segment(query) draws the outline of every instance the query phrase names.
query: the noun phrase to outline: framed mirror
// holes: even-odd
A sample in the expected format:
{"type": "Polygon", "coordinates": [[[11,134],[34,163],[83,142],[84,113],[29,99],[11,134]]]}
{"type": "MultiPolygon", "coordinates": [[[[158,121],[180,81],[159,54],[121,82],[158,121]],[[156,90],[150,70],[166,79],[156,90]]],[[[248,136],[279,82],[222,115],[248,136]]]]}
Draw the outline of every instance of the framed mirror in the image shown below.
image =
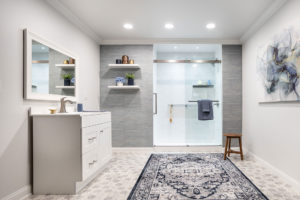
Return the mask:
{"type": "Polygon", "coordinates": [[[78,85],[76,78],[77,77],[78,63],[78,59],[73,55],[67,51],[47,41],[25,29],[23,32],[24,36],[24,99],[37,100],[43,100],[58,101],[62,97],[67,97],[71,100],[76,101],[76,85],[78,85]]]}

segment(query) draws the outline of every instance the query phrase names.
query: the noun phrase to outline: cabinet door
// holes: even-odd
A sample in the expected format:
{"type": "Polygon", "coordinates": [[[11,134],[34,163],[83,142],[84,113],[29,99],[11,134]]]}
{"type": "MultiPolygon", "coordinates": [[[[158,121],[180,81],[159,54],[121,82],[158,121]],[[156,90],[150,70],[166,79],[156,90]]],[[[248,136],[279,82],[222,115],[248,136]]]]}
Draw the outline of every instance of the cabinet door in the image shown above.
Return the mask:
{"type": "Polygon", "coordinates": [[[105,140],[105,149],[106,149],[105,151],[107,156],[110,156],[112,153],[112,146],[111,131],[111,125],[110,125],[104,130],[105,140]]]}
{"type": "Polygon", "coordinates": [[[107,157],[111,155],[111,127],[110,123],[106,123],[99,126],[99,134],[98,153],[100,162],[104,162],[104,161],[107,157]]]}
{"type": "Polygon", "coordinates": [[[99,133],[98,148],[98,154],[99,158],[98,158],[101,164],[103,164],[104,160],[104,159],[106,155],[105,147],[106,143],[105,137],[107,136],[105,134],[106,130],[105,132],[106,127],[105,124],[103,124],[99,126],[98,135],[99,133]]]}

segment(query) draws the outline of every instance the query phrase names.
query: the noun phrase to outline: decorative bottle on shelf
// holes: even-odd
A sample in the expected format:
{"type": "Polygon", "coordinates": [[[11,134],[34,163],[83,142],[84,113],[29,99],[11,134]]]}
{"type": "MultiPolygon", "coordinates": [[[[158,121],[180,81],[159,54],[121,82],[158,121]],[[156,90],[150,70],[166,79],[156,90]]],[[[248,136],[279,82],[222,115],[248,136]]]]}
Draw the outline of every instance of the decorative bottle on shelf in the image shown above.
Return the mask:
{"type": "Polygon", "coordinates": [[[75,59],[71,58],[69,58],[69,64],[75,64],[75,59]]]}
{"type": "Polygon", "coordinates": [[[129,57],[127,55],[123,55],[122,58],[122,64],[128,64],[129,60],[129,57]]]}

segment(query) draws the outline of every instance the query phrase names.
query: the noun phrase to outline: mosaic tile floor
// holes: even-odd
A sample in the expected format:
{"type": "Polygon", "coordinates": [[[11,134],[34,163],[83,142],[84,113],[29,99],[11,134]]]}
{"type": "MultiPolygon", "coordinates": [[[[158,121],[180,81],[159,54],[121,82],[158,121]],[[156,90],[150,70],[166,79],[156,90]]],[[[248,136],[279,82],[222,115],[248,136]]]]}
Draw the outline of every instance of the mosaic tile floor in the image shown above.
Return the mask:
{"type": "MultiPolygon", "coordinates": [[[[118,149],[114,150],[113,157],[105,170],[93,181],[77,195],[33,195],[25,199],[27,200],[84,200],[88,199],[97,200],[126,200],[131,190],[134,185],[151,153],[154,152],[171,152],[169,151],[178,152],[223,152],[222,147],[202,147],[200,148],[160,148],[153,150],[147,150],[129,151],[131,150],[122,151],[118,149]]],[[[300,191],[298,191],[273,171],[269,169],[262,163],[256,160],[252,156],[245,155],[245,160],[241,162],[239,155],[232,155],[230,158],[241,171],[271,200],[300,200],[300,191]]]]}

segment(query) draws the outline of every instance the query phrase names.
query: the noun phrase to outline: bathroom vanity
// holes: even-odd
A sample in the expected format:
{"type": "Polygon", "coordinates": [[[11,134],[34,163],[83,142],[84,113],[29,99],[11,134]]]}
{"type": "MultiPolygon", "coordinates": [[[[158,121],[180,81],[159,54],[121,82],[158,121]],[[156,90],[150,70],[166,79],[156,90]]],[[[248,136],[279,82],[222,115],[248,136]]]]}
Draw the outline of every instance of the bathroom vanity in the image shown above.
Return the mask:
{"type": "Polygon", "coordinates": [[[33,120],[33,194],[75,194],[80,190],[99,174],[108,162],[112,156],[111,127],[111,112],[84,112],[78,113],[74,113],[52,114],[32,114],[33,120]]]}

